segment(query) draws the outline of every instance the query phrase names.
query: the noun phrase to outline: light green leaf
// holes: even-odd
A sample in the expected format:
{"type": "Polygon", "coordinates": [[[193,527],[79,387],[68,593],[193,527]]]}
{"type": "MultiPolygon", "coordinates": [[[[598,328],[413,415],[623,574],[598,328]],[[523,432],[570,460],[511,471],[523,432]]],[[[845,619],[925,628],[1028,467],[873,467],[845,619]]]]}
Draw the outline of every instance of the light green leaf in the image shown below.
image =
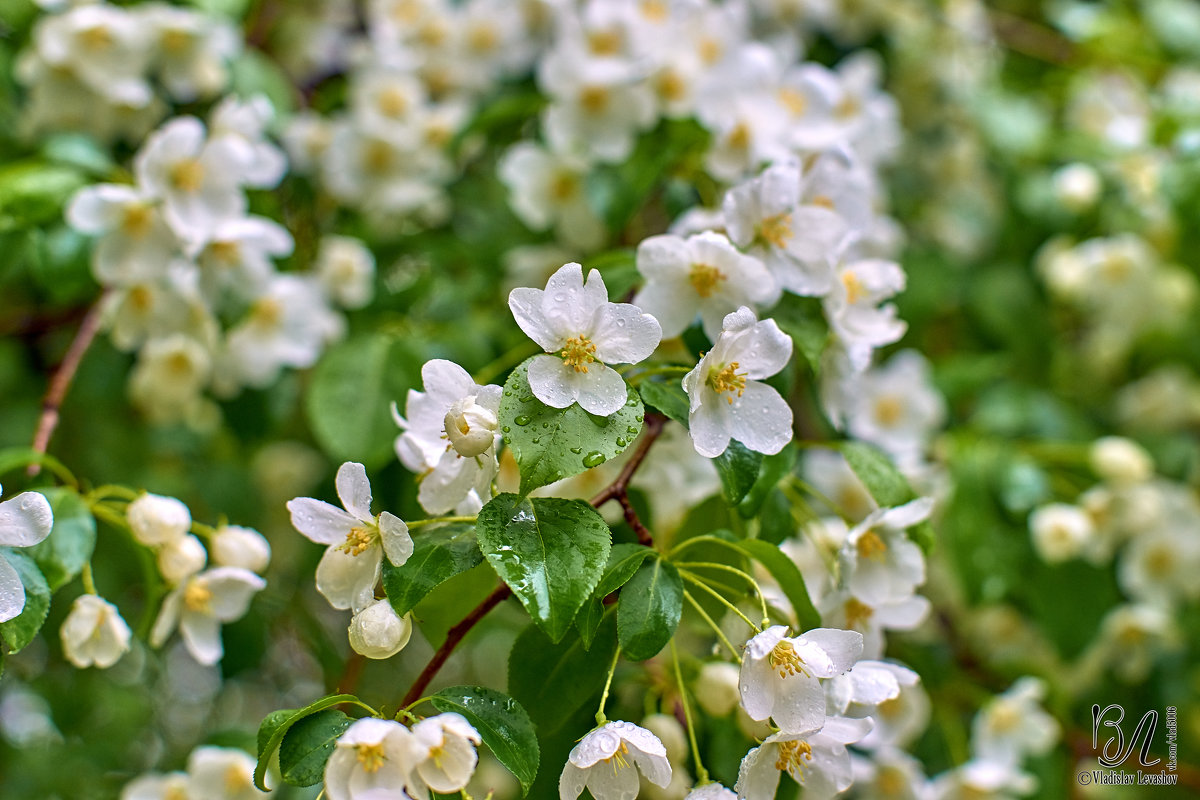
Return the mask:
{"type": "Polygon", "coordinates": [[[651,548],[636,543],[620,543],[612,546],[605,571],[588,601],[586,601],[576,620],[576,624],[584,643],[585,648],[589,648],[604,614],[603,598],[622,586],[633,576],[646,558],[654,552],[651,548]]]}
{"type": "Polygon", "coordinates": [[[480,686],[457,686],[440,690],[429,699],[440,712],[456,712],[466,718],[478,732],[483,741],[501,763],[517,777],[522,786],[523,793],[527,793],[537,775],[540,753],[535,727],[528,714],[520,704],[504,693],[480,686]]]}
{"type": "Polygon", "coordinates": [[[262,791],[268,791],[264,780],[271,758],[280,745],[291,726],[308,716],[345,702],[358,702],[358,698],[349,694],[339,694],[321,698],[300,709],[282,709],[269,713],[260,725],[257,737],[258,753],[258,761],[254,774],[254,784],[262,791]]]}
{"type": "Polygon", "coordinates": [[[885,454],[871,445],[855,441],[845,441],[837,444],[837,449],[842,453],[850,467],[863,483],[871,495],[881,507],[890,507],[903,504],[916,498],[907,481],[885,454]]]}
{"type": "Polygon", "coordinates": [[[17,572],[25,589],[25,606],[18,616],[0,624],[0,635],[12,653],[17,653],[30,643],[39,632],[49,611],[51,592],[46,580],[32,558],[22,551],[9,548],[0,548],[0,554],[17,572]]]}
{"type": "Polygon", "coordinates": [[[763,454],[752,451],[736,440],[731,440],[725,451],[713,460],[722,484],[723,495],[727,503],[736,506],[748,493],[757,479],[763,459],[763,454]]]}
{"type": "Polygon", "coordinates": [[[505,386],[499,409],[501,430],[516,459],[521,475],[520,493],[526,494],[533,489],[596,467],[624,451],[641,431],[644,415],[642,403],[636,392],[629,387],[627,404],[608,418],[593,417],[576,404],[564,409],[550,408],[534,398],[527,379],[528,360],[511,373],[505,386]]]}
{"type": "Polygon", "coordinates": [[[53,527],[48,537],[38,544],[24,549],[25,553],[32,557],[45,577],[51,591],[55,591],[78,575],[91,557],[96,541],[96,523],[87,505],[75,490],[64,488],[48,488],[41,491],[50,503],[53,514],[53,527]]]}
{"type": "Polygon", "coordinates": [[[587,701],[600,692],[616,648],[615,614],[606,614],[590,651],[584,648],[581,638],[570,634],[558,643],[551,642],[537,625],[529,625],[517,638],[510,653],[508,673],[510,694],[527,709],[542,738],[554,734],[587,701]]]}
{"type": "Polygon", "coordinates": [[[803,577],[795,563],[775,545],[764,540],[735,540],[733,544],[766,568],[779,585],[792,606],[801,631],[821,626],[821,619],[809,596],[803,577]]]}
{"type": "Polygon", "coordinates": [[[618,637],[624,655],[632,661],[641,661],[657,655],[674,634],[680,620],[683,598],[683,586],[679,573],[673,564],[657,558],[642,565],[622,590],[617,612],[618,637]]]}
{"type": "Polygon", "coordinates": [[[595,509],[583,501],[554,498],[522,498],[512,494],[501,494],[491,500],[480,512],[477,519],[477,534],[480,548],[497,573],[513,591],[534,620],[554,642],[561,640],[582,604],[591,594],[603,574],[611,546],[611,532],[595,509]]]}
{"type": "Polygon", "coordinates": [[[326,764],[335,749],[336,741],[354,721],[344,713],[335,709],[326,709],[306,716],[291,724],[284,735],[279,748],[280,771],[283,781],[294,786],[312,786],[322,781],[326,764]]]}
{"type": "Polygon", "coordinates": [[[43,224],[61,216],[63,206],[74,192],[87,183],[87,179],[78,171],[70,167],[31,160],[0,166],[0,233],[43,224]]]}
{"type": "Polygon", "coordinates": [[[678,378],[664,381],[647,380],[640,384],[639,391],[644,402],[685,427],[689,426],[689,399],[678,378]]]}
{"type": "Polygon", "coordinates": [[[384,588],[390,603],[397,614],[404,615],[441,583],[482,563],[483,557],[476,540],[474,525],[452,524],[416,534],[414,538],[414,552],[404,564],[397,568],[384,558],[382,577],[384,588]]]}

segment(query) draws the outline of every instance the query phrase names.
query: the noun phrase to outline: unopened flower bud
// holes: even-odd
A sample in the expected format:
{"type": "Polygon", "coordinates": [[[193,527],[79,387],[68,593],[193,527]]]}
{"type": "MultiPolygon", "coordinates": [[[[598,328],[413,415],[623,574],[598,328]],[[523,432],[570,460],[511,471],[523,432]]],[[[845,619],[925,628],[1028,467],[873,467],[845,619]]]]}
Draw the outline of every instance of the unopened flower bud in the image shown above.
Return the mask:
{"type": "Polygon", "coordinates": [[[1137,443],[1124,437],[1110,436],[1097,439],[1092,445],[1089,456],[1092,468],[1104,480],[1120,484],[1135,484],[1148,480],[1154,474],[1154,465],[1151,456],[1137,443]]]}
{"type": "Polygon", "coordinates": [[[445,433],[456,452],[461,456],[469,458],[481,455],[493,446],[498,422],[497,415],[493,412],[475,402],[475,396],[470,396],[457,401],[451,406],[444,419],[445,433]]]}
{"type": "Polygon", "coordinates": [[[218,565],[238,567],[259,573],[266,569],[270,561],[271,551],[268,541],[257,531],[246,527],[226,525],[217,530],[211,542],[214,562],[218,565]]]}
{"type": "Polygon", "coordinates": [[[410,615],[399,617],[385,598],[375,601],[353,616],[348,633],[351,647],[358,653],[372,659],[385,659],[394,655],[406,646],[411,635],[412,628],[410,615]]]}
{"type": "Polygon", "coordinates": [[[1029,523],[1034,545],[1040,557],[1048,563],[1055,563],[1078,557],[1095,534],[1091,517],[1080,507],[1061,503],[1053,503],[1036,509],[1030,516],[1029,523]]]}
{"type": "Polygon", "coordinates": [[[115,606],[97,596],[84,594],[76,599],[60,630],[64,656],[75,666],[82,669],[93,665],[103,669],[114,665],[129,648],[131,632],[115,606]]]}
{"type": "Polygon", "coordinates": [[[172,585],[177,585],[204,568],[207,561],[207,554],[202,544],[196,536],[189,534],[169,542],[159,550],[157,560],[159,569],[164,578],[172,585]]]}
{"type": "Polygon", "coordinates": [[[1061,168],[1055,172],[1052,179],[1055,194],[1060,203],[1067,209],[1073,212],[1082,212],[1093,206],[1099,197],[1102,187],[1101,178],[1095,168],[1083,163],[1072,163],[1061,168]]]}
{"type": "Polygon", "coordinates": [[[186,505],[174,498],[145,493],[129,504],[126,513],[129,524],[135,538],[144,545],[154,547],[166,544],[187,534],[191,524],[191,515],[186,505]]]}
{"type": "Polygon", "coordinates": [[[686,733],[682,726],[674,716],[659,713],[647,716],[640,725],[648,730],[659,738],[666,749],[668,760],[674,763],[681,763],[686,760],[688,752],[686,733]]]}
{"type": "Polygon", "coordinates": [[[694,690],[697,701],[703,710],[711,716],[720,717],[729,713],[738,703],[740,698],[739,687],[739,670],[736,665],[722,662],[712,662],[702,665],[694,685],[694,690]]]}

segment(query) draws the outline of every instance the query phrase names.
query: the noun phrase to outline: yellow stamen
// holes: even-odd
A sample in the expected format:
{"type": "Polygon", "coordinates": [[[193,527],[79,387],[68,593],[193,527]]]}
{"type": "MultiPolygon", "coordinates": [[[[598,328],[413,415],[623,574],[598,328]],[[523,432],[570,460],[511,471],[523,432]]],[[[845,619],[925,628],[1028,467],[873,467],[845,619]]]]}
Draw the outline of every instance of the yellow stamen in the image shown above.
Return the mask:
{"type": "Polygon", "coordinates": [[[403,91],[395,87],[388,87],[379,93],[377,100],[379,109],[385,116],[395,119],[402,117],[407,111],[409,107],[409,99],[403,91]]]}
{"type": "Polygon", "coordinates": [[[86,29],[80,32],[79,38],[84,48],[91,50],[97,50],[106,49],[113,44],[114,38],[111,31],[107,28],[101,25],[97,25],[86,29]]]}
{"type": "Polygon", "coordinates": [[[608,108],[610,100],[610,94],[606,88],[597,86],[585,86],[580,93],[579,99],[581,107],[590,114],[599,114],[604,112],[608,108]]]}
{"type": "Polygon", "coordinates": [[[854,306],[866,293],[866,288],[857,275],[851,270],[846,270],[841,273],[840,278],[846,292],[847,303],[854,306]]]}
{"type": "Polygon", "coordinates": [[[479,22],[472,26],[467,35],[467,42],[470,49],[478,53],[488,53],[494,50],[499,42],[499,38],[494,27],[484,22],[479,22]]]}
{"type": "Polygon", "coordinates": [[[811,746],[807,742],[796,740],[778,743],[779,753],[775,765],[777,770],[789,772],[797,781],[803,782],[803,768],[813,759],[811,746]]]}
{"type": "Polygon", "coordinates": [[[210,609],[210,605],[212,597],[212,592],[204,583],[194,580],[188,583],[184,591],[184,604],[189,610],[202,613],[206,613],[210,609]]]}
{"type": "Polygon", "coordinates": [[[778,672],[780,678],[801,674],[811,678],[811,674],[807,669],[804,662],[796,652],[793,643],[785,639],[780,641],[768,655],[768,660],[772,668],[778,672]]]}
{"type": "Polygon", "coordinates": [[[1011,702],[999,700],[989,709],[988,720],[993,731],[1001,734],[1010,733],[1018,727],[1021,721],[1021,715],[1011,702]]]}
{"type": "Polygon", "coordinates": [[[148,205],[136,204],[125,208],[122,216],[121,229],[126,235],[135,238],[142,238],[149,232],[153,218],[151,209],[148,205]]]}
{"type": "Polygon", "coordinates": [[[585,336],[568,338],[565,345],[560,354],[567,366],[572,367],[576,372],[588,373],[588,364],[596,360],[594,356],[597,347],[585,336]]]}
{"type": "Polygon", "coordinates": [[[903,713],[904,706],[899,696],[886,700],[878,704],[876,708],[883,717],[889,719],[895,719],[903,713]]]}
{"type": "Polygon", "coordinates": [[[719,394],[728,392],[727,401],[731,405],[734,400],[734,392],[739,399],[745,391],[747,373],[736,373],[740,363],[735,361],[711,368],[706,382],[713,390],[719,394]]]}
{"type": "Polygon", "coordinates": [[[668,68],[659,73],[655,82],[656,91],[662,99],[669,101],[678,101],[684,98],[686,90],[686,84],[676,71],[668,68]]]}
{"type": "Polygon", "coordinates": [[[808,204],[817,206],[832,210],[835,209],[834,201],[829,197],[825,195],[818,195],[809,199],[808,204]]]}
{"type": "Polygon", "coordinates": [[[626,742],[622,740],[618,748],[613,755],[603,760],[607,763],[612,763],[615,775],[619,769],[629,768],[629,763],[625,758],[628,753],[628,747],[626,742]]]}
{"type": "Polygon", "coordinates": [[[578,193],[580,186],[580,182],[577,175],[573,173],[565,171],[557,171],[550,184],[550,194],[553,199],[559,201],[566,201],[575,197],[578,193]]]}
{"type": "Polygon", "coordinates": [[[873,530],[868,530],[859,537],[856,544],[856,550],[860,559],[873,559],[879,561],[883,560],[888,549],[887,545],[879,535],[873,530]]]}
{"type": "Polygon", "coordinates": [[[209,251],[214,259],[225,264],[234,264],[238,262],[240,258],[240,249],[237,242],[229,241],[218,241],[210,244],[209,251]]]}
{"type": "Polygon", "coordinates": [[[602,56],[615,55],[621,51],[622,39],[616,31],[596,31],[588,34],[587,39],[589,48],[593,55],[602,56]]]}
{"type": "Polygon", "coordinates": [[[735,126],[730,133],[727,140],[727,144],[731,149],[741,151],[747,150],[751,143],[751,135],[750,128],[743,122],[735,126]]]}
{"type": "Polygon", "coordinates": [[[759,238],[772,245],[779,248],[784,248],[789,240],[793,237],[790,214],[782,213],[764,218],[760,223],[758,231],[759,238]]]}
{"type": "Polygon", "coordinates": [[[710,297],[719,284],[727,278],[718,268],[706,264],[696,263],[691,266],[689,277],[689,282],[700,297],[705,298],[710,297]]]}
{"type": "Polygon", "coordinates": [[[373,544],[375,536],[366,527],[358,526],[351,528],[347,535],[345,542],[339,546],[340,550],[352,556],[358,556],[369,548],[373,544]]]}
{"type": "Polygon", "coordinates": [[[173,29],[163,31],[161,38],[161,45],[164,51],[177,54],[186,50],[191,44],[193,40],[191,35],[183,30],[173,29]]]}
{"type": "Polygon", "coordinates": [[[668,17],[669,10],[667,3],[662,0],[643,0],[640,5],[640,9],[643,16],[647,19],[653,22],[664,22],[668,17]]]}
{"type": "Polygon", "coordinates": [[[269,297],[264,297],[256,301],[251,312],[251,320],[254,325],[264,328],[275,328],[281,320],[283,309],[278,301],[269,297]]]}
{"type": "Polygon", "coordinates": [[[796,116],[800,116],[805,112],[807,105],[807,99],[802,93],[794,89],[785,87],[780,89],[777,96],[782,105],[792,114],[796,116]]]}
{"type": "Polygon", "coordinates": [[[877,399],[874,409],[876,418],[884,427],[893,427],[899,423],[903,416],[904,405],[901,398],[891,395],[885,395],[877,399]]]}
{"type": "Polygon", "coordinates": [[[357,757],[358,762],[367,773],[373,773],[379,770],[383,765],[386,759],[382,743],[370,744],[361,743],[356,745],[357,757]]]}
{"type": "Polygon", "coordinates": [[[723,54],[723,48],[718,41],[710,37],[706,37],[699,42],[698,49],[701,60],[707,65],[715,64],[719,60],[723,54]]]}
{"type": "Polygon", "coordinates": [[[236,765],[231,765],[226,770],[224,774],[224,782],[226,790],[230,795],[234,795],[245,790],[251,786],[251,776],[243,769],[236,765]]]}
{"type": "Polygon", "coordinates": [[[856,629],[868,622],[873,614],[873,608],[852,597],[844,605],[844,610],[846,617],[846,627],[849,629],[856,629]]]}
{"type": "Polygon", "coordinates": [[[169,180],[175,188],[185,192],[197,192],[202,185],[204,177],[204,168],[199,162],[193,159],[186,159],[175,164],[169,171],[169,180]]]}

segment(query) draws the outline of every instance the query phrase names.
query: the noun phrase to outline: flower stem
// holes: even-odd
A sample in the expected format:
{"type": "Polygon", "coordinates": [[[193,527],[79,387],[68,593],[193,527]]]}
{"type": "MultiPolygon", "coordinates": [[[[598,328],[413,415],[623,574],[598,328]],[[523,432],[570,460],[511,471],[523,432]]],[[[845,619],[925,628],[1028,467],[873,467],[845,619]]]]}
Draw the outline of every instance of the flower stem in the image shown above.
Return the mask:
{"type": "Polygon", "coordinates": [[[676,679],[678,684],[687,730],[696,770],[698,783],[702,784],[708,782],[708,773],[702,763],[700,753],[695,734],[694,724],[687,699],[687,691],[682,677],[679,658],[674,638],[670,642],[670,646],[676,679]]]}
{"type": "Polygon", "coordinates": [[[605,714],[605,708],[612,681],[619,658],[621,649],[619,643],[614,653],[612,662],[610,666],[602,695],[599,708],[595,717],[597,726],[604,725],[607,721],[605,714]]]}
{"type": "Polygon", "coordinates": [[[759,599],[763,617],[763,626],[769,625],[769,615],[765,595],[759,583],[749,574],[744,571],[728,565],[712,562],[681,562],[676,566],[687,568],[701,568],[721,570],[735,574],[747,581],[753,588],[759,599]]]}
{"type": "Polygon", "coordinates": [[[761,631],[760,627],[748,618],[745,614],[726,598],[708,585],[696,575],[685,569],[679,569],[680,573],[683,578],[688,581],[707,592],[744,621],[757,633],[761,631]]]}
{"type": "Polygon", "coordinates": [[[719,639],[729,651],[736,661],[740,664],[742,660],[740,654],[717,624],[712,619],[694,597],[694,596],[684,588],[683,593],[684,597],[694,608],[713,630],[719,639]]]}
{"type": "Polygon", "coordinates": [[[91,595],[98,595],[94,580],[90,561],[84,563],[80,574],[85,593],[91,595]]]}

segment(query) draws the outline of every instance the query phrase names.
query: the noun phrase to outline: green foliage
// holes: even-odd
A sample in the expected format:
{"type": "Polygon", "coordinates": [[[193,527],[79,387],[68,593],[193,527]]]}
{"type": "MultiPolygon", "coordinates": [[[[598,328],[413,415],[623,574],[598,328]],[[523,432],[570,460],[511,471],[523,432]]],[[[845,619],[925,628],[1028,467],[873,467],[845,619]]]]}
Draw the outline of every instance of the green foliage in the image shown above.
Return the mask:
{"type": "Polygon", "coordinates": [[[603,599],[624,585],[631,579],[646,558],[653,554],[653,550],[643,545],[631,543],[620,543],[612,546],[604,573],[589,599],[580,610],[576,620],[576,624],[584,643],[585,648],[589,648],[604,615],[603,599]]]}
{"type": "Polygon", "coordinates": [[[504,438],[511,448],[520,470],[522,494],[597,466],[623,452],[641,431],[644,411],[640,398],[632,388],[628,389],[628,402],[610,417],[602,418],[589,414],[576,403],[564,409],[553,409],[537,400],[529,387],[527,375],[528,360],[512,372],[506,383],[499,409],[499,418],[504,438]]]}
{"type": "Polygon", "coordinates": [[[387,598],[397,614],[403,615],[409,611],[436,587],[445,581],[472,568],[482,562],[483,556],[479,549],[473,525],[449,524],[414,534],[414,551],[408,560],[399,567],[393,566],[387,558],[382,561],[382,579],[387,598]]]}
{"type": "Polygon", "coordinates": [[[674,565],[660,558],[654,558],[640,567],[623,589],[617,611],[618,638],[624,655],[632,661],[641,661],[657,655],[675,633],[682,612],[683,586],[679,573],[674,565]]]}
{"type": "Polygon", "coordinates": [[[687,427],[689,423],[689,399],[679,380],[666,380],[662,381],[648,380],[640,384],[639,391],[645,404],[661,412],[669,418],[687,427]]]}
{"type": "MultiPolygon", "coordinates": [[[[894,507],[916,499],[916,495],[904,477],[886,455],[871,445],[861,442],[847,441],[838,443],[837,447],[851,468],[863,483],[871,495],[881,507],[894,507]]],[[[910,529],[910,535],[927,555],[936,543],[936,534],[927,520],[910,529]]]]}
{"type": "Polygon", "coordinates": [[[53,164],[38,160],[29,160],[0,166],[0,233],[41,225],[59,217],[66,201],[73,193],[87,183],[86,177],[77,170],[61,164],[53,164]]]}
{"type": "Polygon", "coordinates": [[[17,653],[29,644],[37,635],[45,621],[50,608],[51,589],[33,559],[20,550],[8,548],[0,548],[0,553],[17,572],[24,587],[25,595],[25,606],[18,616],[0,624],[0,634],[10,653],[17,653]]]}
{"type": "Polygon", "coordinates": [[[778,583],[791,604],[801,631],[821,626],[821,617],[811,601],[802,575],[794,562],[775,545],[761,540],[741,540],[733,543],[736,547],[761,564],[778,583]]]}
{"type": "Polygon", "coordinates": [[[524,792],[528,792],[538,772],[540,752],[535,728],[527,712],[517,701],[501,692],[481,686],[457,686],[440,690],[431,697],[431,702],[440,712],[458,712],[475,727],[485,745],[491,750],[498,760],[518,778],[524,792]]]}
{"type": "MultiPolygon", "coordinates": [[[[272,712],[262,721],[257,736],[257,763],[254,775],[255,785],[262,791],[267,791],[264,778],[272,758],[293,726],[310,716],[323,712],[339,704],[349,702],[357,702],[357,698],[348,694],[338,694],[321,698],[300,709],[283,709],[272,712]]],[[[298,745],[301,740],[295,740],[289,752],[289,764],[296,766],[308,758],[298,745]]],[[[347,717],[347,721],[342,730],[350,724],[347,717]]],[[[283,756],[281,752],[281,768],[283,764],[283,756]]]]}
{"type": "Polygon", "coordinates": [[[96,541],[96,522],[83,499],[75,491],[65,488],[50,488],[41,490],[50,503],[54,520],[52,529],[48,537],[38,544],[23,550],[37,563],[48,584],[51,592],[55,592],[80,573],[91,557],[96,541]]]}
{"type": "Polygon", "coordinates": [[[594,508],[582,501],[556,498],[522,498],[512,494],[501,494],[491,500],[479,513],[477,523],[479,546],[491,565],[512,590],[534,620],[554,642],[561,640],[603,574],[610,550],[611,536],[609,529],[594,508]]]}
{"type": "Polygon", "coordinates": [[[738,504],[737,510],[744,518],[752,518],[760,512],[769,495],[784,477],[790,474],[795,465],[797,450],[789,445],[777,454],[763,456],[758,476],[753,484],[738,504]]]}
{"type": "Polygon", "coordinates": [[[759,470],[763,460],[763,455],[749,449],[736,440],[731,440],[725,451],[713,460],[720,477],[724,499],[732,506],[736,506],[751,490],[758,478],[759,470]]]}
{"type": "Polygon", "coordinates": [[[337,709],[325,709],[304,717],[289,726],[279,746],[279,757],[281,776],[284,782],[296,786],[312,786],[322,781],[326,764],[335,749],[337,740],[354,721],[337,709]]]}

